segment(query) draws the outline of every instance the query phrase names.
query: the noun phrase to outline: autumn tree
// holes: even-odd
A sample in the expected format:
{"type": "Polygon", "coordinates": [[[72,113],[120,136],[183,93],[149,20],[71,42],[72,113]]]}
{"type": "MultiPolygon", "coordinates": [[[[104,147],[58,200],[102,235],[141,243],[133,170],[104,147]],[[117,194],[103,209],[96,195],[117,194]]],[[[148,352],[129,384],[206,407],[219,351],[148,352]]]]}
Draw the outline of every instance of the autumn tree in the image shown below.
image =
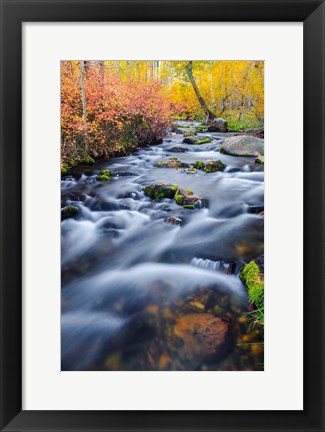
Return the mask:
{"type": "Polygon", "coordinates": [[[199,90],[193,75],[192,65],[193,61],[189,61],[185,68],[185,70],[187,74],[192,85],[196,95],[201,107],[205,114],[206,118],[206,123],[208,124],[212,122],[216,117],[214,114],[208,107],[199,90]]]}
{"type": "Polygon", "coordinates": [[[85,150],[88,151],[88,138],[87,117],[86,97],[85,92],[85,63],[84,61],[80,61],[81,77],[81,88],[82,108],[82,114],[84,130],[84,138],[85,150]]]}

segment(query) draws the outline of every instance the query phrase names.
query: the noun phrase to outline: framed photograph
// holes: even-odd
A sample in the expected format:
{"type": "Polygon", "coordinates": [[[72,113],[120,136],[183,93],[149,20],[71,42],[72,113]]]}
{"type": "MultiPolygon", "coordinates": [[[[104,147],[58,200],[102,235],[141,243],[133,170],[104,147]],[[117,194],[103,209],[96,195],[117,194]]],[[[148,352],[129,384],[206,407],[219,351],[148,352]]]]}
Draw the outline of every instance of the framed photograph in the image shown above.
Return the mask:
{"type": "Polygon", "coordinates": [[[1,1],[1,352],[1,431],[100,431],[144,431],[303,430],[324,431],[324,420],[324,226],[324,2],[319,0],[255,1],[89,1],[1,1]]]}

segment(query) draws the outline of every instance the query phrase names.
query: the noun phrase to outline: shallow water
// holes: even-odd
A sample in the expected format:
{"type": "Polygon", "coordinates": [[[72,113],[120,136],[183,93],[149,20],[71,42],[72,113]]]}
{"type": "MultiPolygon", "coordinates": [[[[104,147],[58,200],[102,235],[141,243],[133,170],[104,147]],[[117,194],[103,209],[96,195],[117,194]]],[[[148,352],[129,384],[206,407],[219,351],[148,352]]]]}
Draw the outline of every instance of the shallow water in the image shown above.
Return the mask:
{"type": "Polygon", "coordinates": [[[263,342],[258,331],[251,331],[249,320],[243,315],[248,309],[246,290],[237,275],[242,264],[263,254],[264,240],[264,219],[258,214],[264,206],[264,168],[254,163],[254,158],[228,156],[219,153],[218,149],[224,137],[232,134],[199,133],[214,139],[211,143],[202,145],[182,144],[183,136],[174,134],[166,137],[163,144],[141,149],[129,156],[98,163],[91,167],[78,168],[62,180],[62,207],[69,204],[77,206],[79,210],[77,218],[64,220],[61,225],[62,243],[62,370],[263,370],[263,342]],[[177,184],[181,187],[190,189],[208,204],[204,208],[184,209],[169,199],[154,201],[144,195],[143,189],[147,185],[158,181],[177,184]],[[185,169],[162,168],[154,167],[155,163],[169,157],[176,157],[189,164],[195,164],[196,160],[219,159],[228,167],[222,172],[189,174],[185,169]],[[97,182],[96,177],[100,169],[109,169],[113,173],[110,182],[97,182]],[[181,220],[181,225],[167,223],[171,216],[181,220]],[[170,150],[176,147],[184,152],[170,150]]]}

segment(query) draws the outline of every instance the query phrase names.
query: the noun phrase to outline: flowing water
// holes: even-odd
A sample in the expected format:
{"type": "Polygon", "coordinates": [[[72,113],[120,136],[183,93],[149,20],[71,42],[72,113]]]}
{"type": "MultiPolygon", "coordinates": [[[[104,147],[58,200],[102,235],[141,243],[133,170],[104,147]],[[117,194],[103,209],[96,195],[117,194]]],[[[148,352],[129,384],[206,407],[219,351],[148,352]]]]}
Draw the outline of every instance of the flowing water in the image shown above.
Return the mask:
{"type": "MultiPolygon", "coordinates": [[[[239,280],[239,271],[242,264],[263,254],[264,238],[264,220],[260,213],[264,206],[264,176],[263,167],[254,163],[254,158],[227,156],[218,152],[221,141],[231,133],[199,133],[212,138],[212,143],[200,145],[182,144],[183,136],[175,134],[165,137],[163,144],[142,148],[130,155],[76,169],[62,180],[62,207],[70,204],[79,208],[77,217],[64,220],[61,225],[62,300],[61,333],[62,370],[263,370],[263,341],[260,332],[252,329],[248,318],[244,315],[249,308],[245,286],[239,280]],[[144,194],[144,187],[155,182],[171,183],[189,189],[202,198],[196,209],[184,209],[171,199],[153,200],[144,194]],[[155,163],[170,157],[176,157],[189,165],[198,160],[219,159],[228,167],[222,172],[207,173],[199,170],[194,174],[183,168],[156,168],[155,163]],[[109,182],[98,182],[96,177],[100,169],[111,169],[112,175],[109,182]]],[[[184,123],[179,126],[192,126],[196,123],[184,123]]]]}

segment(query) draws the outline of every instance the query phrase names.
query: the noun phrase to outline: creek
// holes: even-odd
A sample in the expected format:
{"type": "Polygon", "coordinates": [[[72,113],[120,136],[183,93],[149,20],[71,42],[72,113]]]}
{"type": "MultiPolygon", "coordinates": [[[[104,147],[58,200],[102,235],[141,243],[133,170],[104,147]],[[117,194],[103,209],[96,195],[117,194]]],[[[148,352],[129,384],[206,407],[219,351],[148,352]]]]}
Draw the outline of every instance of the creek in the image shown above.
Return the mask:
{"type": "MultiPolygon", "coordinates": [[[[61,366],[64,370],[263,370],[263,334],[252,327],[249,318],[245,314],[249,309],[246,288],[238,277],[241,265],[264,254],[264,220],[261,212],[264,208],[264,167],[254,163],[254,158],[229,156],[219,152],[220,143],[232,133],[205,133],[198,134],[213,139],[210,143],[198,145],[184,144],[182,134],[172,134],[165,137],[162,144],[142,148],[127,156],[73,169],[70,175],[63,177],[61,183],[61,206],[73,205],[78,208],[77,216],[61,222],[61,366]],[[176,184],[191,191],[202,199],[195,208],[184,208],[171,199],[154,200],[145,195],[143,187],[157,182],[176,184]],[[219,159],[227,166],[223,171],[207,173],[202,170],[191,172],[185,168],[162,168],[154,165],[158,162],[172,157],[177,158],[189,166],[199,161],[219,159]],[[96,181],[97,173],[105,168],[112,172],[110,181],[96,181]]],[[[179,122],[179,127],[184,131],[199,124],[194,122],[179,122]]]]}

